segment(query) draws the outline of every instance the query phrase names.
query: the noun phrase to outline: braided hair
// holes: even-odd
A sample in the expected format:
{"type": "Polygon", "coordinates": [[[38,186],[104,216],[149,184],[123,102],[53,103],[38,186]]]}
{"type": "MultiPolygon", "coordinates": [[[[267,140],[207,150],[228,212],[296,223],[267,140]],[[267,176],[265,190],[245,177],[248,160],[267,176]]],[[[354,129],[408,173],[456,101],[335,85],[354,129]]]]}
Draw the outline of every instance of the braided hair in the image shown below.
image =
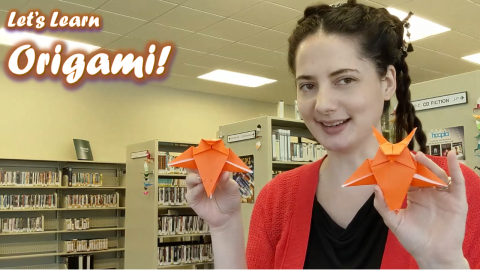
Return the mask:
{"type": "MultiPolygon", "coordinates": [[[[410,86],[411,82],[408,66],[405,60],[407,56],[406,44],[403,37],[406,21],[402,21],[397,17],[392,15],[384,8],[374,8],[361,4],[357,4],[355,0],[349,0],[346,4],[328,5],[322,4],[310,6],[305,9],[303,18],[299,19],[296,27],[289,38],[288,63],[290,71],[295,75],[295,59],[298,46],[307,37],[320,31],[326,34],[335,34],[352,38],[357,42],[361,54],[375,65],[379,77],[385,76],[389,65],[394,66],[396,71],[396,96],[398,103],[395,111],[394,134],[394,142],[399,142],[416,127],[415,139],[419,145],[420,151],[426,152],[426,136],[422,128],[422,123],[416,115],[414,107],[411,102],[410,86]]],[[[388,111],[390,104],[389,100],[384,102],[384,113],[388,111]]],[[[412,140],[408,147],[412,151],[416,143],[412,140]]]]}

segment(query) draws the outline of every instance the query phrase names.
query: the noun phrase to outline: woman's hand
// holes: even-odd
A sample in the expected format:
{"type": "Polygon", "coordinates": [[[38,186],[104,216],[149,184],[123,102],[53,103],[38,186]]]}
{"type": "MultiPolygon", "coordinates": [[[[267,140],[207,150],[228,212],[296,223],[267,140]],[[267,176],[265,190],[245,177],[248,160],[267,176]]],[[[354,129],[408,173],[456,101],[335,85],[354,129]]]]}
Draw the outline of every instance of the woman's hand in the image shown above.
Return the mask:
{"type": "MultiPolygon", "coordinates": [[[[408,204],[407,208],[401,210],[398,214],[391,212],[386,204],[382,193],[379,187],[375,187],[375,206],[387,225],[403,246],[416,260],[419,268],[469,268],[468,263],[464,257],[462,247],[465,233],[466,219],[468,208],[466,196],[465,181],[455,154],[452,150],[447,156],[451,182],[450,187],[446,190],[440,191],[435,188],[411,188],[407,194],[408,204]]],[[[424,165],[446,183],[448,183],[447,173],[420,151],[415,157],[418,162],[424,165]]]]}
{"type": "Polygon", "coordinates": [[[188,170],[187,168],[188,174],[186,178],[187,188],[187,192],[186,197],[189,204],[199,217],[205,220],[209,225],[211,229],[215,229],[224,225],[230,220],[232,216],[239,213],[241,208],[241,198],[238,184],[234,180],[229,178],[229,172],[222,172],[212,198],[208,198],[203,184],[197,170],[188,170]]]}

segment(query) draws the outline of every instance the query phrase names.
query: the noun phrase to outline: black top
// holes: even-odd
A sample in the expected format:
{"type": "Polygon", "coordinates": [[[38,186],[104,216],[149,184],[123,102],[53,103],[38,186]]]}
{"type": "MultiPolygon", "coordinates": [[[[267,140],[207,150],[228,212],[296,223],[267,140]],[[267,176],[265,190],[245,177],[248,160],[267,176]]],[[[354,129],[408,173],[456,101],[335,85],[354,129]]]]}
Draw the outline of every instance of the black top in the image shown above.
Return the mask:
{"type": "Polygon", "coordinates": [[[379,269],[381,264],[388,232],[388,228],[374,206],[374,196],[373,194],[360,209],[346,229],[341,227],[333,221],[317,200],[315,196],[312,216],[310,234],[304,266],[305,269],[346,268],[352,269],[359,268],[379,269]]]}

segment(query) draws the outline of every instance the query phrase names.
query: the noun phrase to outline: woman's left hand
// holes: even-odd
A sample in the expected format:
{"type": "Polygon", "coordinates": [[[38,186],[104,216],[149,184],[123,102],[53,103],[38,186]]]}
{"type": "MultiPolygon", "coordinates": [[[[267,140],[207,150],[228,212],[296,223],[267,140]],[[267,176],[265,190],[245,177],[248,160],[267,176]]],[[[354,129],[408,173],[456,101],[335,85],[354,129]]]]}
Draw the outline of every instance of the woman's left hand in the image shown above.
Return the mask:
{"type": "MultiPolygon", "coordinates": [[[[468,263],[464,257],[462,247],[464,239],[468,206],[466,197],[465,180],[455,154],[452,150],[447,156],[451,182],[450,187],[446,190],[440,191],[435,188],[410,188],[407,197],[408,205],[406,209],[402,209],[398,214],[390,211],[378,186],[375,187],[375,200],[374,204],[377,210],[383,218],[385,223],[395,235],[404,248],[415,258],[420,268],[469,268],[468,263]]],[[[428,168],[447,184],[448,182],[448,174],[420,151],[414,158],[428,168]]]]}

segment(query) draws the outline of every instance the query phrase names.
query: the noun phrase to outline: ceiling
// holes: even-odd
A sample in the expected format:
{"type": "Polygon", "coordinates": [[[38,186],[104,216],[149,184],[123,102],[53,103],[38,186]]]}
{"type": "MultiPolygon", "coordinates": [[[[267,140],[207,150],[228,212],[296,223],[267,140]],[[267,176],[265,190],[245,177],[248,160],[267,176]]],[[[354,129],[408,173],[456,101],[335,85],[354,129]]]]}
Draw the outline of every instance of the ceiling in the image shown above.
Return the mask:
{"type": "MultiPolygon", "coordinates": [[[[143,51],[147,40],[156,40],[160,42],[171,41],[177,45],[177,54],[168,79],[162,82],[151,82],[150,85],[167,87],[270,102],[276,102],[282,98],[288,104],[292,104],[296,95],[292,77],[287,70],[286,62],[287,38],[307,5],[317,2],[316,0],[62,0],[0,0],[0,24],[3,28],[8,11],[15,8],[21,13],[38,8],[44,13],[49,14],[54,9],[58,9],[63,13],[92,13],[102,16],[103,28],[101,32],[58,32],[45,34],[99,46],[108,49],[132,49],[143,51]],[[202,80],[195,77],[220,68],[274,79],[278,82],[255,88],[244,87],[202,80]]],[[[395,7],[406,12],[411,11],[417,15],[452,29],[448,32],[414,42],[415,51],[407,58],[413,83],[421,82],[476,70],[480,70],[480,66],[461,59],[460,57],[480,52],[480,0],[359,0],[358,2],[378,7],[395,7]]],[[[0,57],[3,62],[7,47],[0,46],[0,57]]],[[[329,4],[339,0],[325,0],[329,4]]]]}

